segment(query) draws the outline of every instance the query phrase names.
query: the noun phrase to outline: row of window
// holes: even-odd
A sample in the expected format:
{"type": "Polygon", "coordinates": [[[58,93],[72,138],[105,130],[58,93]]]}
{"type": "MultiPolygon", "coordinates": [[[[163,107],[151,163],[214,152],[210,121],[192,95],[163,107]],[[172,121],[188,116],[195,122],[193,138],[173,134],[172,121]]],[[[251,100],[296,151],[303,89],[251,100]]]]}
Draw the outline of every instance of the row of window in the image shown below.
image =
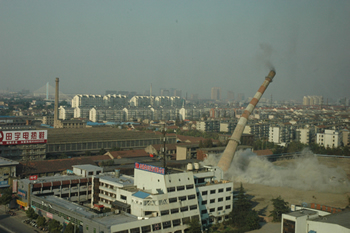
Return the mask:
{"type": "MultiPolygon", "coordinates": [[[[224,192],[224,188],[220,188],[222,189],[218,189],[218,193],[223,193],[224,192]]],[[[216,189],[212,189],[214,190],[210,190],[210,194],[215,194],[216,193],[216,189]]],[[[232,187],[227,187],[226,190],[226,192],[230,192],[232,189],[232,187]]],[[[208,191],[202,191],[202,196],[209,194],[208,193],[208,191]]]]}
{"type": "MultiPolygon", "coordinates": [[[[218,208],[217,206],[217,211],[221,211],[225,208],[223,206],[219,206],[218,208]]],[[[209,212],[207,211],[209,210],[205,209],[201,211],[201,214],[205,214],[209,212]]],[[[215,208],[210,208],[209,211],[210,213],[215,212],[215,208]]],[[[227,205],[226,204],[225,209],[230,209],[231,207],[231,205],[227,205]]]]}
{"type": "MultiPolygon", "coordinates": [[[[203,205],[204,205],[208,204],[208,200],[204,200],[200,203],[203,205]]],[[[217,202],[221,202],[225,199],[223,197],[221,197],[217,199],[217,202]]],[[[225,198],[226,202],[227,201],[231,200],[231,196],[226,196],[225,198]]],[[[209,203],[215,203],[216,201],[216,199],[211,199],[210,198],[209,203]]]]}
{"type": "Polygon", "coordinates": [[[186,206],[178,208],[174,208],[169,210],[164,210],[160,212],[161,217],[162,216],[169,215],[169,213],[174,214],[181,212],[185,212],[189,210],[196,210],[198,208],[197,205],[193,205],[189,206],[186,206]]]}
{"type": "Polygon", "coordinates": [[[187,191],[188,190],[195,188],[194,187],[193,183],[192,185],[191,183],[190,185],[173,187],[168,187],[167,190],[168,192],[172,192],[185,190],[185,186],[187,191]]]}
{"type": "Polygon", "coordinates": [[[195,199],[195,195],[194,194],[192,195],[188,195],[187,197],[185,196],[181,196],[177,198],[178,197],[169,198],[169,203],[174,203],[178,201],[176,200],[182,201],[191,200],[195,199]]]}

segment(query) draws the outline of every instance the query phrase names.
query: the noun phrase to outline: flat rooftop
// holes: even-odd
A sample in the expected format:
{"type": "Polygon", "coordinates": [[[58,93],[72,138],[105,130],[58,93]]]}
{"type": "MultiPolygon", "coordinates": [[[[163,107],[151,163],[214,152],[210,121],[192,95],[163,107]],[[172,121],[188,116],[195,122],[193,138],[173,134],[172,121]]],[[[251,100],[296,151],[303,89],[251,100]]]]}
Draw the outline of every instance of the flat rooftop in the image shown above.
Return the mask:
{"type": "Polygon", "coordinates": [[[83,170],[94,171],[100,171],[101,169],[104,170],[100,167],[88,164],[83,164],[85,165],[74,165],[71,167],[76,168],[83,170]]]}
{"type": "Polygon", "coordinates": [[[61,175],[57,176],[52,176],[38,177],[38,179],[37,180],[21,179],[22,182],[26,184],[33,183],[42,183],[58,181],[70,180],[83,179],[87,179],[87,178],[75,175],[61,175]]]}
{"type": "Polygon", "coordinates": [[[47,143],[62,143],[81,142],[104,141],[125,140],[158,138],[162,137],[158,134],[140,131],[131,131],[110,127],[95,127],[97,128],[91,127],[93,128],[65,128],[47,129],[48,133],[48,138],[47,143]]]}
{"type": "Polygon", "coordinates": [[[109,174],[104,173],[97,176],[94,176],[100,178],[102,180],[106,180],[108,181],[117,183],[123,186],[127,186],[134,185],[134,178],[129,176],[123,175],[118,176],[120,177],[116,177],[114,173],[111,173],[109,174]]]}
{"type": "Polygon", "coordinates": [[[43,197],[38,197],[44,201],[46,201],[56,205],[60,207],[79,214],[80,215],[85,216],[83,217],[91,218],[97,215],[97,214],[93,212],[88,208],[66,200],[65,199],[54,196],[45,196],[43,197]]]}
{"type": "Polygon", "coordinates": [[[297,218],[300,217],[307,215],[314,215],[318,213],[317,211],[308,210],[306,209],[301,209],[303,210],[294,211],[287,214],[289,215],[297,218]]]}
{"type": "Polygon", "coordinates": [[[109,228],[114,225],[128,223],[139,221],[136,216],[129,215],[129,214],[122,213],[117,215],[112,215],[100,217],[96,217],[92,220],[94,221],[104,225],[108,228],[109,228]]]}
{"type": "Polygon", "coordinates": [[[309,221],[314,221],[327,223],[336,224],[344,227],[348,229],[350,229],[350,212],[349,210],[345,210],[347,211],[344,211],[332,214],[314,219],[313,219],[309,221]]]}
{"type": "Polygon", "coordinates": [[[0,157],[0,166],[5,166],[18,165],[19,163],[19,162],[11,160],[6,158],[0,157]]]}

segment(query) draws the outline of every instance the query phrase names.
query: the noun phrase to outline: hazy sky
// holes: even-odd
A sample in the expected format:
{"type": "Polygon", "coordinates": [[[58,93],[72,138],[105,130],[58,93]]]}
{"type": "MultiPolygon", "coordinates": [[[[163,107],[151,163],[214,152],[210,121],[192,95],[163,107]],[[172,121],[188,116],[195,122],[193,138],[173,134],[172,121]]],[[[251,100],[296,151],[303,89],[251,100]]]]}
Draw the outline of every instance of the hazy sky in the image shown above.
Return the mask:
{"type": "Polygon", "coordinates": [[[66,1],[60,0],[24,1],[0,0],[0,89],[7,89],[17,91],[24,88],[33,91],[43,86],[48,82],[54,87],[55,76],[60,78],[60,90],[64,93],[77,93],[104,94],[105,90],[124,90],[142,93],[153,84],[153,94],[159,94],[159,88],[174,88],[182,90],[183,96],[197,93],[201,98],[210,98],[210,89],[214,86],[222,87],[224,99],[228,90],[245,93],[246,97],[253,96],[262,83],[272,64],[277,72],[275,79],[265,93],[268,99],[272,93],[274,99],[285,100],[293,98],[301,100],[304,95],[322,95],[326,98],[350,97],[350,0],[335,0],[325,1],[317,0],[269,1],[265,0],[195,1],[124,1],[120,0],[108,1],[66,1]]]}

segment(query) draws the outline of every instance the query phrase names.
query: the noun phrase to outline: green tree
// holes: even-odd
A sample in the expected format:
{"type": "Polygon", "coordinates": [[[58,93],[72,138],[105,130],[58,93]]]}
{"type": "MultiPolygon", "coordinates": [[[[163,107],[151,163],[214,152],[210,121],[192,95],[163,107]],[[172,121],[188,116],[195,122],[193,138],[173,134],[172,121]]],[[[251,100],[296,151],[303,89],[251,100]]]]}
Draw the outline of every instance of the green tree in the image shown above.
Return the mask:
{"type": "Polygon", "coordinates": [[[297,152],[301,152],[306,146],[306,145],[302,143],[297,141],[294,141],[290,143],[287,148],[287,152],[290,153],[297,152]]]}
{"type": "Polygon", "coordinates": [[[246,194],[242,184],[241,185],[237,196],[237,200],[234,203],[233,209],[230,215],[231,224],[235,227],[237,232],[244,232],[260,228],[259,222],[259,218],[257,212],[254,210],[252,210],[252,205],[246,194]]]}
{"type": "Polygon", "coordinates": [[[205,140],[203,144],[204,148],[209,148],[213,147],[213,143],[211,139],[210,138],[206,140],[205,140]]]}
{"type": "Polygon", "coordinates": [[[75,230],[75,232],[78,233],[79,231],[79,227],[75,226],[71,223],[69,223],[65,228],[63,233],[74,233],[74,228],[75,230]]]}
{"type": "Polygon", "coordinates": [[[271,200],[273,204],[274,208],[270,213],[269,217],[273,217],[273,222],[280,222],[281,220],[282,214],[290,212],[289,203],[284,201],[281,197],[282,196],[280,196],[276,198],[271,200]]]}
{"type": "Polygon", "coordinates": [[[0,198],[0,203],[1,205],[5,205],[9,204],[12,199],[12,190],[9,188],[5,189],[2,189],[1,192],[2,194],[0,198]]]}
{"type": "Polygon", "coordinates": [[[113,147],[109,150],[112,151],[120,151],[122,149],[119,147],[113,147]]]}
{"type": "Polygon", "coordinates": [[[31,219],[37,219],[38,217],[38,215],[37,215],[32,207],[29,207],[27,211],[26,209],[26,216],[31,219]]]}
{"type": "Polygon", "coordinates": [[[201,233],[201,226],[198,219],[192,218],[189,224],[189,226],[188,233],[201,233]]]}
{"type": "Polygon", "coordinates": [[[199,142],[199,148],[203,148],[203,146],[204,148],[203,143],[201,139],[199,142]]]}
{"type": "Polygon", "coordinates": [[[42,227],[46,225],[46,221],[45,217],[41,216],[38,216],[37,221],[37,225],[40,227],[42,227]]]}
{"type": "Polygon", "coordinates": [[[61,233],[63,226],[56,220],[52,219],[51,222],[50,220],[48,226],[49,232],[54,233],[61,233]]]}
{"type": "Polygon", "coordinates": [[[87,156],[91,156],[91,151],[85,151],[85,155],[87,156]]]}
{"type": "Polygon", "coordinates": [[[103,148],[101,148],[99,152],[99,155],[103,155],[108,152],[103,148]]]}

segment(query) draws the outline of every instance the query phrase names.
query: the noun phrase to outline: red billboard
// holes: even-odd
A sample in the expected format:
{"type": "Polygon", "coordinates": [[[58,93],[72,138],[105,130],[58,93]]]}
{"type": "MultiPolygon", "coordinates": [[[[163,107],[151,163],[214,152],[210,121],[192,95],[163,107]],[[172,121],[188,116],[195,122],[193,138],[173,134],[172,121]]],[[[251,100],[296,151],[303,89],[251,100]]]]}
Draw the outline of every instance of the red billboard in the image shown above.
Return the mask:
{"type": "Polygon", "coordinates": [[[38,176],[36,175],[31,175],[30,177],[29,175],[29,180],[37,180],[38,178],[38,176]]]}
{"type": "Polygon", "coordinates": [[[0,145],[8,145],[27,144],[31,144],[46,143],[47,141],[47,130],[26,130],[24,131],[0,131],[0,145]]]}

